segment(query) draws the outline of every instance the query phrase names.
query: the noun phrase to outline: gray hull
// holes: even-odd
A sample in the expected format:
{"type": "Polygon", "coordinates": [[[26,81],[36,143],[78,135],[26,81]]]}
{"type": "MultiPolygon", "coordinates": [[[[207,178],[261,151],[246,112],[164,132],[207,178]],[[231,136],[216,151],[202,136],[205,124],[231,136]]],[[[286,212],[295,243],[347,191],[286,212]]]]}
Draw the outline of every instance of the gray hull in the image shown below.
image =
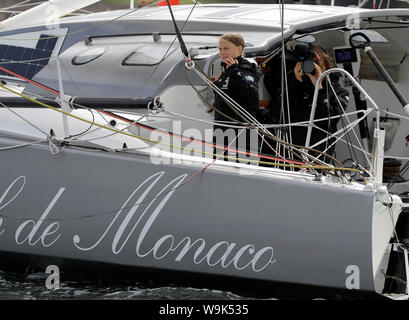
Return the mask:
{"type": "Polygon", "coordinates": [[[47,145],[38,145],[1,153],[0,194],[0,251],[109,263],[120,265],[190,272],[339,288],[346,288],[348,266],[358,266],[360,273],[360,290],[375,291],[372,251],[374,192],[349,190],[345,187],[286,178],[279,175],[240,175],[220,169],[220,165],[212,165],[206,172],[183,184],[188,179],[204,166],[170,165],[153,165],[149,157],[145,156],[65,149],[57,155],[51,155],[47,145]]]}

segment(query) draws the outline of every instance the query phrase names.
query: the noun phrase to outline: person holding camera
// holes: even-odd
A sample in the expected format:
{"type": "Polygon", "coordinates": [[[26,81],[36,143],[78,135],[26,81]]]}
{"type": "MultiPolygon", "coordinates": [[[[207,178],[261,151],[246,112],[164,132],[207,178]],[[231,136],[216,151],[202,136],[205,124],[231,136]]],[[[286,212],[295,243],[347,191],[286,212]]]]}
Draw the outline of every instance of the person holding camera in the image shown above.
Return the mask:
{"type": "MultiPolygon", "coordinates": [[[[258,75],[256,65],[245,59],[243,53],[245,46],[244,38],[240,34],[234,33],[229,33],[221,36],[219,40],[219,46],[220,56],[222,60],[222,74],[217,78],[212,78],[213,82],[223,93],[231,98],[248,112],[254,116],[257,110],[259,101],[258,88],[258,75]]],[[[243,126],[245,121],[239,114],[243,113],[229,102],[219,93],[215,91],[215,100],[214,104],[215,114],[214,119],[218,122],[228,125],[243,126]]],[[[213,140],[214,144],[219,144],[228,147],[232,139],[240,133],[238,129],[229,128],[228,126],[214,125],[214,135],[213,140]]],[[[246,138],[245,146],[234,143],[229,148],[245,147],[246,151],[250,151],[250,133],[248,129],[243,134],[246,138]]],[[[237,141],[243,141],[242,137],[238,137],[237,141]]],[[[220,150],[215,149],[215,152],[220,153],[220,150]]],[[[231,156],[237,157],[237,153],[231,156]]]]}
{"type": "MultiPolygon", "coordinates": [[[[291,122],[300,122],[309,120],[313,101],[314,93],[318,78],[327,70],[333,68],[335,65],[331,57],[320,46],[314,45],[310,48],[313,70],[305,70],[305,63],[298,61],[294,67],[293,74],[295,78],[290,96],[290,110],[291,122]]],[[[313,128],[311,137],[310,146],[326,138],[331,134],[337,131],[337,125],[340,118],[330,119],[330,117],[341,115],[348,105],[349,94],[347,90],[341,87],[339,83],[339,76],[335,74],[331,74],[328,81],[324,79],[320,84],[315,115],[315,119],[328,118],[314,123],[323,130],[313,128]]],[[[298,145],[305,145],[308,127],[305,126],[301,127],[292,127],[292,143],[298,145]]],[[[321,151],[325,150],[334,142],[334,137],[324,142],[314,148],[321,151]]],[[[326,151],[327,154],[332,155],[335,149],[335,144],[326,151]]]]}
{"type": "MultiPolygon", "coordinates": [[[[287,85],[288,95],[284,90],[284,101],[285,109],[284,114],[285,122],[295,123],[309,121],[311,112],[315,88],[318,79],[325,71],[334,67],[335,65],[331,57],[319,46],[306,44],[298,44],[293,51],[288,52],[287,59],[287,85]],[[289,120],[288,117],[287,107],[289,107],[289,120]]],[[[331,134],[337,131],[337,125],[339,121],[339,117],[334,119],[329,118],[342,114],[348,104],[349,92],[339,84],[339,76],[332,74],[329,77],[329,82],[324,79],[320,84],[315,115],[315,119],[327,118],[323,120],[313,122],[321,129],[313,128],[311,137],[310,146],[326,138],[331,134]]],[[[305,145],[308,128],[307,124],[300,126],[290,126],[292,144],[301,146],[305,145]]],[[[272,99],[269,106],[272,114],[279,115],[281,111],[281,94],[276,94],[272,99]]],[[[329,147],[336,140],[332,138],[318,145],[313,148],[322,151],[330,147],[325,153],[332,155],[336,146],[329,147]]]]}

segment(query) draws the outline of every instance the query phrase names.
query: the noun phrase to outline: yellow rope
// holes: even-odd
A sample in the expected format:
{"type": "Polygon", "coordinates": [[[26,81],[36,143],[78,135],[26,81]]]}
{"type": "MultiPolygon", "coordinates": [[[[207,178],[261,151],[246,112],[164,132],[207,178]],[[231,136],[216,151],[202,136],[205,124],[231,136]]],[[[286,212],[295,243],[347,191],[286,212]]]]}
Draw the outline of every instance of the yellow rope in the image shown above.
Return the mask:
{"type": "Polygon", "coordinates": [[[327,170],[335,170],[339,171],[360,172],[360,170],[351,168],[334,167],[318,166],[307,166],[287,164],[275,163],[266,161],[247,159],[233,157],[227,156],[222,156],[217,154],[205,152],[174,145],[168,144],[158,141],[156,141],[138,136],[133,134],[116,129],[108,127],[82,118],[53,107],[40,101],[34,99],[23,94],[17,92],[12,89],[7,87],[0,83],[0,87],[21,97],[44,107],[58,112],[73,118],[99,127],[108,130],[131,137],[156,144],[159,144],[165,146],[195,153],[199,153],[213,157],[214,156],[230,160],[245,162],[264,164],[266,165],[290,168],[310,169],[327,170]]]}

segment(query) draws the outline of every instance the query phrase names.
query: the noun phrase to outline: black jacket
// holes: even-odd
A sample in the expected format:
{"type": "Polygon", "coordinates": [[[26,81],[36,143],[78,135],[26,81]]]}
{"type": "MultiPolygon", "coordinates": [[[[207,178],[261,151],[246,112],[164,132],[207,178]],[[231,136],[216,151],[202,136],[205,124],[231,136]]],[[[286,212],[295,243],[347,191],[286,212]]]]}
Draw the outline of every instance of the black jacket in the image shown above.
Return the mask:
{"type": "MultiPolygon", "coordinates": [[[[299,82],[295,77],[293,70],[288,73],[288,93],[290,108],[291,123],[309,121],[311,112],[315,88],[308,76],[304,76],[303,82],[299,82]]],[[[342,114],[343,110],[345,110],[348,104],[348,91],[340,86],[338,76],[330,74],[331,84],[336,94],[335,95],[325,79],[322,82],[322,89],[319,90],[318,95],[317,104],[315,112],[315,119],[326,118],[342,114]]],[[[296,127],[291,127],[292,139],[293,144],[305,146],[308,126],[300,127],[296,127]]],[[[340,118],[328,120],[324,120],[314,123],[319,127],[328,132],[333,133],[337,131],[337,125],[340,118]]],[[[310,144],[312,145],[328,136],[328,133],[318,129],[313,129],[310,144]]],[[[276,118],[281,107],[281,96],[277,96],[272,102],[276,118]]],[[[327,148],[324,143],[315,148],[322,151],[327,148]]],[[[334,148],[331,148],[328,153],[332,153],[334,148]]],[[[286,106],[286,96],[284,100],[286,106]]],[[[332,143],[328,141],[328,145],[332,143]]]]}
{"type": "MultiPolygon", "coordinates": [[[[236,102],[253,115],[256,113],[259,101],[258,88],[258,74],[256,65],[241,57],[237,57],[238,64],[235,64],[226,69],[224,62],[222,64],[224,71],[220,78],[215,82],[216,86],[236,102]]],[[[215,100],[214,107],[230,117],[240,122],[244,120],[238,116],[218,93],[215,91],[215,100]]],[[[215,112],[215,120],[220,121],[230,121],[232,120],[225,117],[216,111],[215,112]]]]}

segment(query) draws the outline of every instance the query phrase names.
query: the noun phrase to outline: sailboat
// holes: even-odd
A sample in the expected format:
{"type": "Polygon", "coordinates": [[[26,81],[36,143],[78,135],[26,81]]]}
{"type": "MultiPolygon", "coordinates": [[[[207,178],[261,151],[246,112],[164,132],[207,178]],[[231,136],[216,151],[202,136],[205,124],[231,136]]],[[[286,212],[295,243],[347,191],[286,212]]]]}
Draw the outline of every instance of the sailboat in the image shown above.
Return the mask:
{"type": "MultiPolygon", "coordinates": [[[[20,263],[40,265],[55,264],[62,270],[77,262],[84,268],[125,267],[134,271],[147,270],[171,276],[176,273],[199,277],[290,285],[365,293],[402,299],[407,299],[408,249],[405,242],[408,227],[406,215],[408,183],[400,166],[388,186],[384,180],[384,164],[387,159],[408,160],[407,135],[408,106],[405,99],[409,88],[408,29],[409,9],[374,10],[331,6],[232,4],[157,6],[71,16],[66,14],[96,1],[54,1],[46,3],[1,22],[0,40],[0,247],[2,266],[20,263]],[[215,90],[209,78],[220,73],[220,58],[217,45],[220,35],[231,31],[241,33],[247,41],[246,57],[265,61],[286,54],[284,48],[299,42],[318,43],[334,56],[338,67],[323,74],[319,82],[337,71],[350,93],[350,104],[342,116],[347,124],[336,133],[336,162],[329,163],[312,152],[308,139],[304,148],[290,147],[284,136],[276,140],[281,149],[274,154],[232,150],[240,157],[222,155],[228,148],[213,145],[213,113],[208,111],[215,90]],[[358,154],[347,167],[351,148],[358,154]],[[368,135],[358,131],[365,120],[368,135]],[[300,158],[292,158],[290,150],[298,150],[300,158]],[[379,70],[372,61],[380,61],[379,70]]],[[[289,123],[265,124],[248,117],[255,132],[273,136],[273,129],[287,127],[289,123]]],[[[268,99],[268,92],[260,81],[260,97],[268,99]]],[[[304,124],[312,130],[314,122],[313,112],[311,120],[304,124]]]]}

